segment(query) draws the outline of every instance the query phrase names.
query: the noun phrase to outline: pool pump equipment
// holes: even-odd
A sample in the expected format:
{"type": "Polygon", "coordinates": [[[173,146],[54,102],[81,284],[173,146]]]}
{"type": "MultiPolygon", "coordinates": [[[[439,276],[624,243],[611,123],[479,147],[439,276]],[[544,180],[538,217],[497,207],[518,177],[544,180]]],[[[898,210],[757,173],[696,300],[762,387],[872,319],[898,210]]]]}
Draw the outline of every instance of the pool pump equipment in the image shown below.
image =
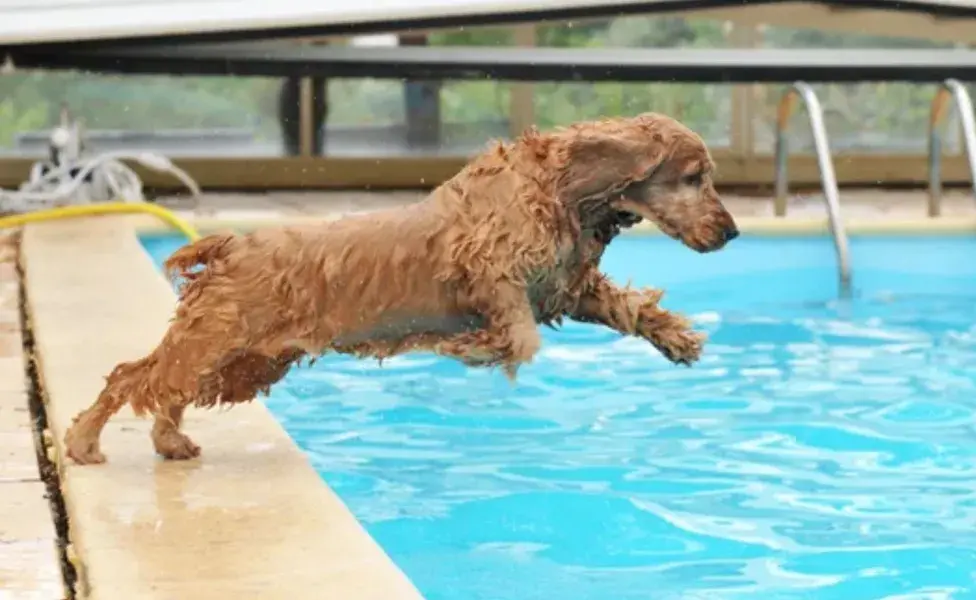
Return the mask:
{"type": "Polygon", "coordinates": [[[170,173],[178,179],[196,196],[200,194],[199,186],[187,173],[175,165],[166,157],[155,153],[118,151],[89,155],[83,123],[73,118],[67,106],[62,105],[59,122],[51,132],[48,144],[48,158],[37,162],[32,166],[28,180],[15,191],[0,189],[0,213],[23,213],[63,206],[82,205],[105,202],[145,202],[142,180],[122,160],[132,160],[154,171],[170,173]]]}

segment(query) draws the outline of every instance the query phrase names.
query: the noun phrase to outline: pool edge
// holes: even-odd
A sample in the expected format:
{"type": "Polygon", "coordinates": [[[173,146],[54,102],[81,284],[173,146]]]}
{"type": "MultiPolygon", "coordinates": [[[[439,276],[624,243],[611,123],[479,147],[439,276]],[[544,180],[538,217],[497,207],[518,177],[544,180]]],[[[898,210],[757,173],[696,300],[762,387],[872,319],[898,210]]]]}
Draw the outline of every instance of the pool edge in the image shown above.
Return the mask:
{"type": "Polygon", "coordinates": [[[3,445],[0,451],[0,535],[0,588],[12,597],[65,597],[67,592],[61,566],[57,535],[51,515],[51,505],[46,496],[48,489],[39,470],[34,420],[30,410],[29,388],[26,376],[29,357],[24,355],[25,337],[21,329],[20,298],[21,291],[17,268],[18,256],[16,235],[0,233],[0,439],[3,445]]]}
{"type": "MultiPolygon", "coordinates": [[[[976,234],[976,216],[956,216],[952,217],[887,218],[844,218],[845,229],[849,235],[955,235],[976,234]]],[[[207,217],[186,213],[180,215],[201,232],[224,230],[248,231],[259,227],[310,224],[339,218],[343,215],[286,215],[272,214],[244,219],[225,216],[207,217]]],[[[779,237],[786,236],[809,236],[830,235],[827,217],[737,217],[736,222],[745,235],[779,237]]],[[[137,232],[141,234],[158,234],[172,231],[169,226],[150,217],[131,217],[137,232]]],[[[625,231],[627,235],[662,235],[656,227],[646,222],[625,231]]]]}
{"type": "Polygon", "coordinates": [[[154,456],[149,438],[150,421],[136,418],[127,407],[107,425],[101,449],[109,456],[106,465],[77,466],[64,461],[63,435],[73,416],[98,394],[105,376],[117,362],[139,357],[155,345],[168,324],[175,300],[171,288],[138,242],[138,220],[131,217],[100,217],[26,226],[20,246],[27,305],[70,526],[72,547],[78,559],[80,597],[106,599],[174,597],[240,598],[260,590],[263,598],[339,597],[348,600],[420,600],[422,596],[315,471],[308,460],[261,402],[238,406],[229,411],[188,411],[186,430],[204,448],[201,460],[165,463],[154,456]]]}

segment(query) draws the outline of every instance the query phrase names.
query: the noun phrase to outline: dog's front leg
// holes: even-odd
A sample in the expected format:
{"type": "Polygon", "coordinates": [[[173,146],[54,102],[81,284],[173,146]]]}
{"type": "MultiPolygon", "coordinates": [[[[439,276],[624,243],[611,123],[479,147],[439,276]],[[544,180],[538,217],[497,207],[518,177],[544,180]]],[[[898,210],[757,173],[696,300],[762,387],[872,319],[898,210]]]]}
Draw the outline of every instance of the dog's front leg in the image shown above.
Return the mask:
{"type": "Polygon", "coordinates": [[[467,303],[485,319],[485,326],[479,330],[458,334],[443,341],[435,348],[438,353],[455,357],[470,365],[502,365],[508,377],[513,380],[520,365],[531,361],[541,345],[541,338],[525,288],[510,281],[504,280],[490,284],[486,283],[470,287],[467,303]]]}
{"type": "Polygon", "coordinates": [[[577,305],[569,314],[570,318],[583,322],[600,323],[626,335],[636,335],[648,341],[673,363],[690,365],[699,359],[706,336],[691,329],[691,324],[685,317],[660,308],[659,303],[664,291],[651,289],[636,290],[618,288],[601,273],[595,271],[590,277],[577,305]]]}

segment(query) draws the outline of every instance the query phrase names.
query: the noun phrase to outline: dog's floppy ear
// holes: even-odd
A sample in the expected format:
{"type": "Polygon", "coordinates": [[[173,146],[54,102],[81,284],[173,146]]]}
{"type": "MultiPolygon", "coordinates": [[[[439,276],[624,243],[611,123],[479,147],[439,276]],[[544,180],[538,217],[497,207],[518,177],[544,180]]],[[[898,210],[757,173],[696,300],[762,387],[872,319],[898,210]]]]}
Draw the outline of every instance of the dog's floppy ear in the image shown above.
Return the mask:
{"type": "Polygon", "coordinates": [[[590,131],[581,132],[567,140],[562,153],[559,180],[560,196],[566,200],[577,200],[598,196],[610,195],[625,188],[628,184],[648,179],[666,158],[667,146],[662,136],[656,132],[649,135],[650,139],[636,141],[628,136],[590,131]]]}

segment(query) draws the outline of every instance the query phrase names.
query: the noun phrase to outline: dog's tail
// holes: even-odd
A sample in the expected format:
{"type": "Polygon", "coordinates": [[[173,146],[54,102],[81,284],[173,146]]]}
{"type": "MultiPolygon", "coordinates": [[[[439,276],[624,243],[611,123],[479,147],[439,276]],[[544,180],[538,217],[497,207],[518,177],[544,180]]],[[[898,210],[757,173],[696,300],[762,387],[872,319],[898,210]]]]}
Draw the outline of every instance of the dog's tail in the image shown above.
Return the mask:
{"type": "Polygon", "coordinates": [[[170,278],[182,277],[188,279],[193,279],[195,274],[190,270],[197,266],[207,267],[213,262],[225,257],[228,253],[229,247],[235,236],[229,233],[206,236],[175,251],[164,263],[164,270],[170,278]]]}

